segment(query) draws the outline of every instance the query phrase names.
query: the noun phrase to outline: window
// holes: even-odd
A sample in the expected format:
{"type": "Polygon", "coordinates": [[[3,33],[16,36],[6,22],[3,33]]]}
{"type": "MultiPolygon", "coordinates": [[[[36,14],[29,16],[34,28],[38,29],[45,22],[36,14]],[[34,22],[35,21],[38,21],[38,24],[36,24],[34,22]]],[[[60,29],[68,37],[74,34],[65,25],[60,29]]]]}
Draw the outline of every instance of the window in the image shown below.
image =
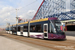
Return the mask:
{"type": "Polygon", "coordinates": [[[48,32],[47,31],[47,25],[44,25],[44,31],[48,32]]]}
{"type": "Polygon", "coordinates": [[[10,32],[12,29],[10,26],[9,28],[10,32]]]}
{"type": "Polygon", "coordinates": [[[16,31],[17,30],[16,27],[13,27],[13,31],[16,31]]]}
{"type": "Polygon", "coordinates": [[[23,26],[21,26],[20,29],[21,32],[23,32],[23,26]]]}
{"type": "Polygon", "coordinates": [[[11,27],[11,32],[13,29],[13,27],[11,27]]]}
{"type": "Polygon", "coordinates": [[[24,27],[23,31],[27,32],[28,30],[28,26],[24,26],[24,27]]]}
{"type": "Polygon", "coordinates": [[[5,29],[7,30],[5,31],[9,31],[9,27],[5,29]]]}
{"type": "Polygon", "coordinates": [[[54,22],[50,21],[51,22],[50,25],[51,29],[50,32],[52,33],[56,33],[56,30],[54,26],[54,22]]]}
{"type": "Polygon", "coordinates": [[[41,24],[36,24],[38,25],[31,25],[30,28],[30,32],[43,32],[41,24]]]}
{"type": "Polygon", "coordinates": [[[35,25],[31,25],[30,28],[30,32],[36,32],[36,26],[35,25]]]}
{"type": "Polygon", "coordinates": [[[42,29],[41,24],[37,24],[39,25],[36,25],[36,32],[43,32],[42,29]]]}
{"type": "Polygon", "coordinates": [[[18,27],[18,31],[20,31],[20,27],[18,27]]]}

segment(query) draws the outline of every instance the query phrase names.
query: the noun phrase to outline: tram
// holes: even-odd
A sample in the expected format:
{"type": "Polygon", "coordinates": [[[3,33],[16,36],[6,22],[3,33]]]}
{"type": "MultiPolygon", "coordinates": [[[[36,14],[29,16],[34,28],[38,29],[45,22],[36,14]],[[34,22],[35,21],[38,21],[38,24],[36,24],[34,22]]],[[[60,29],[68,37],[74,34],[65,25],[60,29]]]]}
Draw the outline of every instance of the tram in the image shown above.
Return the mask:
{"type": "Polygon", "coordinates": [[[8,29],[6,29],[7,32],[11,34],[22,35],[23,36],[36,38],[47,39],[65,39],[66,37],[65,33],[62,31],[61,27],[62,27],[61,23],[58,19],[58,18],[53,17],[51,18],[47,18],[36,20],[31,21],[27,22],[20,23],[13,25],[9,26],[8,29]],[[9,32],[8,30],[9,28],[9,32]]]}

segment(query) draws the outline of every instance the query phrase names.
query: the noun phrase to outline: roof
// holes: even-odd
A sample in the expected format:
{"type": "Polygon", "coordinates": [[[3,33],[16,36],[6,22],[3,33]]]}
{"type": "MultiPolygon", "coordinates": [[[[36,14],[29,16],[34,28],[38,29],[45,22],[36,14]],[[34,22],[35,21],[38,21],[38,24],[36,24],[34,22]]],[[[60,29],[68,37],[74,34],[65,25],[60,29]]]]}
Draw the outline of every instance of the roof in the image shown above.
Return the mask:
{"type": "Polygon", "coordinates": [[[63,22],[74,22],[75,20],[74,18],[74,20],[70,20],[60,21],[63,22]]]}
{"type": "Polygon", "coordinates": [[[30,21],[30,23],[40,22],[43,21],[47,21],[48,19],[49,18],[45,18],[43,19],[42,19],[30,21]]]}
{"type": "MultiPolygon", "coordinates": [[[[48,18],[40,19],[39,20],[33,20],[33,21],[30,21],[30,23],[41,22],[41,21],[47,21],[48,20],[48,18]]],[[[27,24],[28,22],[22,22],[22,23],[18,23],[18,25],[23,25],[23,24],[27,24]]],[[[13,25],[13,26],[16,26],[16,24],[13,25]]],[[[12,25],[11,26],[12,26],[12,25]]]]}

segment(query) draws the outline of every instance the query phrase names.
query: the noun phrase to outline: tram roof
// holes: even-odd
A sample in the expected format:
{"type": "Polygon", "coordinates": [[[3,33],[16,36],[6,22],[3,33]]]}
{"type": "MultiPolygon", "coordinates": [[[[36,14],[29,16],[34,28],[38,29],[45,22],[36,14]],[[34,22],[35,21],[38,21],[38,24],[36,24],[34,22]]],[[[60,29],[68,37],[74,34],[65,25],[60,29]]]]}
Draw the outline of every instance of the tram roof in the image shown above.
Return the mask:
{"type": "Polygon", "coordinates": [[[46,21],[49,19],[47,18],[43,18],[45,19],[34,20],[29,22],[32,23],[39,22],[46,21]]]}
{"type": "Polygon", "coordinates": [[[29,22],[21,22],[23,23],[18,23],[18,25],[27,24],[29,22]]]}
{"type": "MultiPolygon", "coordinates": [[[[30,21],[30,23],[40,22],[45,21],[46,21],[50,18],[46,18],[42,19],[34,20],[30,21]]],[[[29,22],[21,22],[23,23],[18,23],[17,25],[20,25],[27,24],[29,22]]],[[[17,26],[16,25],[15,23],[13,26],[17,26]]],[[[12,25],[11,25],[11,26],[12,26],[12,25]]]]}

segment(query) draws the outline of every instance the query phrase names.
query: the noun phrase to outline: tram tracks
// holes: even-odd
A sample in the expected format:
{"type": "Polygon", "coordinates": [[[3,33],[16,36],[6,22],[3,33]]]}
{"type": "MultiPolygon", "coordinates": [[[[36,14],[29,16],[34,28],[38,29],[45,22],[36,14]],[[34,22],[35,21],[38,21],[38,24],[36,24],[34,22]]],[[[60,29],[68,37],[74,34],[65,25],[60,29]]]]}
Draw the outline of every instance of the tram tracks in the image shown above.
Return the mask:
{"type": "MultiPolygon", "coordinates": [[[[75,45],[75,42],[73,41],[68,40],[64,41],[56,41],[44,40],[39,39],[29,38],[19,36],[7,34],[4,34],[5,36],[13,39],[20,40],[21,41],[30,43],[42,46],[54,49],[58,50],[62,50],[66,48],[60,49],[62,48],[56,48],[56,46],[71,46],[75,46],[74,43],[75,45]]],[[[74,47],[74,48],[75,48],[75,47],[74,47]]]]}
{"type": "MultiPolygon", "coordinates": [[[[42,40],[42,42],[46,41],[44,42],[49,43],[53,42],[59,44],[57,43],[61,44],[61,42],[62,42],[62,46],[64,42],[65,45],[70,45],[75,44],[75,41],[65,40],[67,41],[58,41],[47,40],[43,40],[39,39],[40,40],[40,43],[42,40]],[[67,44],[68,43],[70,44],[67,44]]],[[[36,41],[37,40],[39,40],[37,39],[32,39],[36,41]]],[[[21,39],[25,38],[27,37],[23,37],[21,39]]],[[[33,38],[28,38],[30,40],[33,38]]],[[[12,37],[15,38],[17,37],[12,37]]],[[[19,38],[18,36],[17,38],[19,38]]],[[[14,36],[14,35],[13,34],[13,36],[14,36]]]]}
{"type": "Polygon", "coordinates": [[[21,37],[16,38],[18,37],[14,38],[10,36],[6,36],[6,37],[18,40],[29,43],[41,46],[54,49],[58,50],[60,49],[56,48],[50,46],[44,45],[40,43],[37,42],[37,43],[33,41],[30,41],[26,39],[27,40],[23,39],[20,39],[21,37]]]}

